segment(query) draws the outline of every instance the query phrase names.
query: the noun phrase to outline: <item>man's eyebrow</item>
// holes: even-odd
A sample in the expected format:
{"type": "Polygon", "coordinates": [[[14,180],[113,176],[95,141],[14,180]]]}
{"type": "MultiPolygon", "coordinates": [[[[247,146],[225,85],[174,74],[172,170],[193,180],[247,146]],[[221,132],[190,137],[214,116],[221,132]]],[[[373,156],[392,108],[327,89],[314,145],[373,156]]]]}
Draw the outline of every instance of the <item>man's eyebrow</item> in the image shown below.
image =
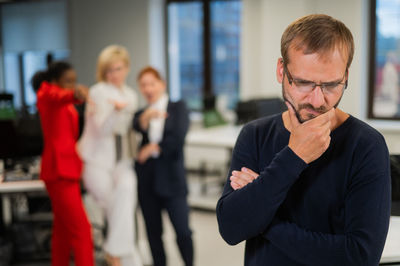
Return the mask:
{"type": "Polygon", "coordinates": [[[339,83],[344,79],[342,78],[338,79],[334,80],[335,81],[322,82],[322,84],[330,84],[339,83]]]}
{"type": "Polygon", "coordinates": [[[314,81],[304,80],[306,79],[297,78],[293,77],[293,81],[294,80],[298,82],[307,83],[316,83],[314,81]]]}

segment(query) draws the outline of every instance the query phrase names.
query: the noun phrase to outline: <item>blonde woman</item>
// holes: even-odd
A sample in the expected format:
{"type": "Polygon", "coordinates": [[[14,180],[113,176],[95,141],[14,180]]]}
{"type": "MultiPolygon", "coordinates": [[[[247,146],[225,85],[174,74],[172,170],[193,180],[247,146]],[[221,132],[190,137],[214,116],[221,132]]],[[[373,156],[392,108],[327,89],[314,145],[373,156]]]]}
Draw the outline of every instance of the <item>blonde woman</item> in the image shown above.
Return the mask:
{"type": "Polygon", "coordinates": [[[125,48],[117,45],[112,45],[105,48],[98,57],[97,70],[97,77],[98,83],[92,86],[89,93],[91,102],[87,107],[85,113],[85,126],[80,145],[81,154],[85,164],[83,175],[84,184],[86,188],[100,206],[104,209],[108,226],[106,239],[103,248],[106,254],[106,259],[110,266],[118,266],[122,265],[137,266],[142,265],[135,243],[134,228],[134,210],[137,202],[136,189],[136,177],[132,167],[132,150],[129,136],[133,115],[137,107],[137,97],[133,89],[128,87],[125,83],[130,67],[129,54],[125,48]]]}

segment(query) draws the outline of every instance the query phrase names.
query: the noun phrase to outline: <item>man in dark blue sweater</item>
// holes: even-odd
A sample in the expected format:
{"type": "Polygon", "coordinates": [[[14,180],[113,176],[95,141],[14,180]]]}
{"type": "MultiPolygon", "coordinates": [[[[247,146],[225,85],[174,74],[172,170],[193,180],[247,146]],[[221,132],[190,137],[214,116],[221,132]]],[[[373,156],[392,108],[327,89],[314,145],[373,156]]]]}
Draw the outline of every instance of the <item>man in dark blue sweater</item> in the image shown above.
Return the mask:
{"type": "Polygon", "coordinates": [[[309,15],[294,21],[284,32],[281,42],[282,57],[277,61],[277,79],[282,85],[283,95],[289,110],[281,114],[260,119],[247,124],[239,135],[233,154],[229,178],[217,206],[217,214],[220,232],[225,241],[232,245],[246,240],[245,265],[257,266],[274,265],[280,266],[293,265],[378,265],[387,235],[390,215],[390,179],[388,150],[383,137],[371,127],[337,108],[340,100],[347,86],[348,75],[354,51],[353,35],[342,22],[325,15],[309,15]]]}

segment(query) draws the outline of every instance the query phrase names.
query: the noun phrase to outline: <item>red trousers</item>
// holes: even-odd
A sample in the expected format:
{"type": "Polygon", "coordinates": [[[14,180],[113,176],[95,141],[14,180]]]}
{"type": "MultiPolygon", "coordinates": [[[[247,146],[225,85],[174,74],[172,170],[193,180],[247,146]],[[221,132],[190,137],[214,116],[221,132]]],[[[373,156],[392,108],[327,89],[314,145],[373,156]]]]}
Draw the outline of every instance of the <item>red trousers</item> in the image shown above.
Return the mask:
{"type": "Polygon", "coordinates": [[[74,257],[75,266],[94,266],[93,245],[91,231],[91,227],[84,209],[80,191],[80,184],[78,180],[71,180],[59,178],[55,181],[46,182],[46,186],[51,202],[54,216],[53,225],[51,251],[52,257],[52,266],[68,266],[72,253],[74,257]]]}

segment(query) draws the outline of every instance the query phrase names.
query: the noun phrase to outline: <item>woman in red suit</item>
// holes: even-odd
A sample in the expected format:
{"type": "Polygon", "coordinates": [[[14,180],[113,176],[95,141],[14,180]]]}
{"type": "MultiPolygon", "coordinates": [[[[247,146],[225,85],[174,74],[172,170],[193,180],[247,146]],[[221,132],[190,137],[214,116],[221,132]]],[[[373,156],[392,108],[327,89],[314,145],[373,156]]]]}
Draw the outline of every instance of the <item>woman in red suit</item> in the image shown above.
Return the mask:
{"type": "Polygon", "coordinates": [[[71,254],[73,254],[76,266],[94,266],[93,247],[91,233],[91,228],[84,209],[80,192],[80,180],[82,168],[82,162],[76,150],[76,143],[78,136],[78,114],[73,104],[83,102],[87,97],[87,88],[76,84],[76,74],[71,65],[64,62],[53,62],[46,72],[39,72],[33,77],[32,82],[34,89],[38,89],[37,94],[37,105],[41,120],[44,142],[44,147],[42,155],[40,178],[44,181],[51,201],[54,215],[52,241],[52,266],[68,266],[71,254]]]}

